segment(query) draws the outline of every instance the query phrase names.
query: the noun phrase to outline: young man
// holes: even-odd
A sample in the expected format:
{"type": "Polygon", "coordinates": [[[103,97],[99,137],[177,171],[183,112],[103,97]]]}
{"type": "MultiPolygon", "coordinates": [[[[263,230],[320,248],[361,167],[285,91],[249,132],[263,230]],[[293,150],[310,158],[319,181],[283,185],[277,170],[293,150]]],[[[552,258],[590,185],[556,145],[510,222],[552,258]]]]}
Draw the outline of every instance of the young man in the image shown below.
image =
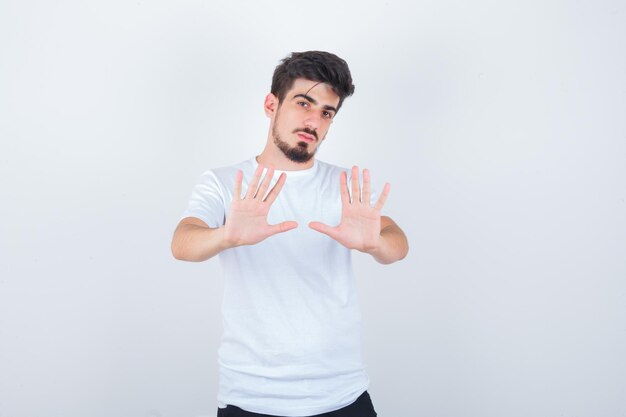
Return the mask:
{"type": "Polygon", "coordinates": [[[225,290],[222,309],[224,330],[219,352],[220,377],[218,399],[218,416],[301,416],[368,417],[377,415],[366,390],[369,382],[361,356],[360,337],[360,316],[351,264],[351,249],[371,254],[379,263],[391,263],[406,257],[409,245],[403,232],[390,218],[379,214],[391,189],[387,183],[377,200],[372,195],[369,170],[364,170],[362,188],[357,167],[352,168],[349,179],[345,169],[316,160],[315,155],[344,99],[355,91],[348,67],[344,60],[328,52],[310,51],[290,54],[275,70],[270,94],[265,97],[264,110],[270,121],[266,145],[260,155],[235,165],[206,171],[194,188],[188,206],[173,236],[172,251],[175,258],[190,261],[204,261],[219,253],[225,276],[225,290]]]}

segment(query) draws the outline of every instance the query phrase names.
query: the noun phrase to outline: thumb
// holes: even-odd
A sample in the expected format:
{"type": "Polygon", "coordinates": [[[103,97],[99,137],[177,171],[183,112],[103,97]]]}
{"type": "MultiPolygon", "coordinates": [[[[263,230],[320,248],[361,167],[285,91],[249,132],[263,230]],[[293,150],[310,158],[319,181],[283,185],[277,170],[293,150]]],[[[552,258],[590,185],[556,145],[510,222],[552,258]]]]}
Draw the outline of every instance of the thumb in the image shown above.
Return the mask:
{"type": "Polygon", "coordinates": [[[286,221],[275,225],[271,225],[269,231],[270,229],[270,236],[279,233],[285,232],[293,229],[297,227],[298,226],[297,222],[293,221],[286,221]]]}
{"type": "Polygon", "coordinates": [[[332,227],[320,222],[310,222],[309,225],[310,228],[317,231],[327,235],[332,238],[335,239],[337,234],[336,229],[335,227],[332,227]]]}

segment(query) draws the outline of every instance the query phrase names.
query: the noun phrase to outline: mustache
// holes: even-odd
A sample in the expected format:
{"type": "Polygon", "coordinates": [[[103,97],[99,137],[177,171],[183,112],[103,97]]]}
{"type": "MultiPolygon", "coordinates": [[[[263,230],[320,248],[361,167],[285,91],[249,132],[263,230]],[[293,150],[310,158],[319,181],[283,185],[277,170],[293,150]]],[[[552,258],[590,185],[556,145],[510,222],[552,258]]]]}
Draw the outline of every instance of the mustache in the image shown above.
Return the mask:
{"type": "Polygon", "coordinates": [[[308,128],[304,128],[300,129],[296,129],[291,133],[303,132],[312,135],[317,140],[319,140],[318,136],[316,132],[317,131],[312,130],[308,128]]]}

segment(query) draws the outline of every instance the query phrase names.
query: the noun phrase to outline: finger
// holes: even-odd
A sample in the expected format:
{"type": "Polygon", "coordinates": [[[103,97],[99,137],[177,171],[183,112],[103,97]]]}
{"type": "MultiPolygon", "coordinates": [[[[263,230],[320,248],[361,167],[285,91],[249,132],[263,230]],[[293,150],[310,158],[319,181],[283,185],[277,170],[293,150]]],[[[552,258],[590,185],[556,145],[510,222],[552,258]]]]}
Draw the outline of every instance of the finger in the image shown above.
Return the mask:
{"type": "Polygon", "coordinates": [[[235,180],[234,191],[234,198],[241,199],[241,192],[242,184],[243,172],[239,169],[236,174],[235,180]]]}
{"type": "Polygon", "coordinates": [[[357,166],[353,166],[352,169],[351,179],[352,197],[352,203],[356,203],[360,202],[360,192],[359,175],[359,171],[357,166]]]}
{"type": "Polygon", "coordinates": [[[286,175],[283,171],[279,177],[278,181],[270,191],[264,201],[265,202],[269,203],[270,205],[274,202],[283,186],[286,180],[286,175]]]}
{"type": "Polygon", "coordinates": [[[309,225],[310,228],[317,231],[327,235],[332,238],[336,240],[336,238],[338,234],[337,229],[336,227],[332,227],[320,222],[310,222],[309,225]]]}
{"type": "Polygon", "coordinates": [[[390,192],[390,183],[386,183],[380,196],[375,206],[375,209],[379,211],[381,210],[390,192]]]}
{"type": "Polygon", "coordinates": [[[271,226],[270,227],[270,236],[278,233],[282,233],[293,229],[297,227],[298,226],[297,222],[293,221],[287,221],[271,226]]]}
{"type": "Polygon", "coordinates": [[[270,166],[261,183],[261,185],[258,190],[256,194],[263,202],[263,199],[273,177],[274,173],[275,170],[273,166],[270,166]]]}
{"type": "Polygon", "coordinates": [[[343,170],[340,175],[340,189],[341,199],[342,205],[350,204],[350,199],[349,190],[347,184],[347,173],[343,170]]]}
{"type": "Polygon", "coordinates": [[[262,173],[264,168],[262,164],[259,164],[256,169],[250,182],[248,186],[247,192],[245,198],[247,198],[251,199],[255,196],[259,182],[261,174],[262,173]]]}
{"type": "Polygon", "coordinates": [[[370,173],[368,169],[364,169],[363,172],[363,203],[370,207],[371,189],[371,184],[370,173]]]}

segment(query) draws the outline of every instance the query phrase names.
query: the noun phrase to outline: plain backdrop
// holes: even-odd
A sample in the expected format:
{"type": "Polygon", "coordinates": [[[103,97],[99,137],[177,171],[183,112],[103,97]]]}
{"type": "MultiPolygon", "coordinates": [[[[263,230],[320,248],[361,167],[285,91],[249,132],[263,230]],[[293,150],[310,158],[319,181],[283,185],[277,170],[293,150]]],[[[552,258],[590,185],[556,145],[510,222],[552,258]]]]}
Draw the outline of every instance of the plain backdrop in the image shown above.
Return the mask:
{"type": "Polygon", "coordinates": [[[315,1],[31,1],[1,0],[0,9],[0,417],[197,417],[215,415],[222,276],[218,260],[190,264],[172,258],[170,238],[197,179],[204,170],[241,161],[262,152],[269,122],[261,108],[275,65],[291,51],[328,50],[348,60],[357,90],[340,111],[318,156],[329,163],[370,168],[375,187],[390,181],[392,190],[384,210],[407,232],[411,250],[406,260],[385,266],[360,253],[353,254],[363,315],[365,355],[371,380],[369,389],[379,416],[480,417],[626,417],[626,7],[623,1],[315,1]]]}

